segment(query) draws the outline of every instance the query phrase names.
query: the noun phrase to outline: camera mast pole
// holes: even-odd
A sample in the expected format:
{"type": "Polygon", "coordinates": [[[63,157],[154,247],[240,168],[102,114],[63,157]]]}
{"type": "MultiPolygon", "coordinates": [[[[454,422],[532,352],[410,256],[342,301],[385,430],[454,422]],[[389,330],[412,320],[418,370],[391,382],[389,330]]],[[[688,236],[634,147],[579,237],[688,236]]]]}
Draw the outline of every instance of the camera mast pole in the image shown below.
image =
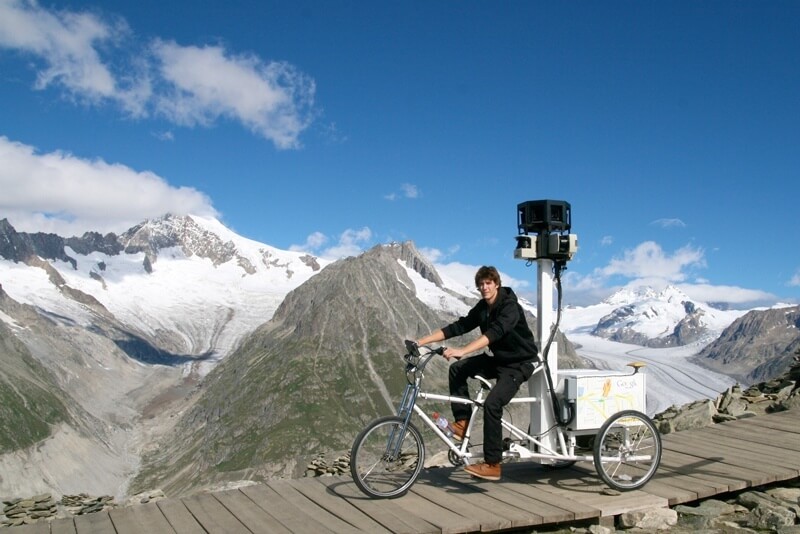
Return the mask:
{"type": "MultiPolygon", "coordinates": [[[[534,374],[529,381],[529,396],[536,397],[540,400],[531,404],[531,436],[541,436],[539,441],[546,447],[552,451],[558,450],[554,433],[544,434],[555,425],[555,415],[553,409],[549,384],[546,375],[547,367],[542,371],[534,374]]],[[[553,271],[554,263],[552,259],[540,258],[537,261],[537,335],[539,342],[539,358],[544,362],[544,350],[547,345],[555,319],[553,311],[553,271]]],[[[557,344],[554,340],[547,354],[547,364],[555,381],[558,371],[558,349],[557,344]]]]}

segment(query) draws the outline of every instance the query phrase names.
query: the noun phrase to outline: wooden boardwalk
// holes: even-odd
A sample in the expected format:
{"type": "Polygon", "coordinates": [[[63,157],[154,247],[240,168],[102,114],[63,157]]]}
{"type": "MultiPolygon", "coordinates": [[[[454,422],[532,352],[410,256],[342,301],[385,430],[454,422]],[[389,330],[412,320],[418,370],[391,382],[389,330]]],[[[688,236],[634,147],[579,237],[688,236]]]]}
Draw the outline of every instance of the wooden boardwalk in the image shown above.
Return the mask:
{"type": "Polygon", "coordinates": [[[642,490],[614,494],[605,491],[591,464],[553,471],[531,463],[505,464],[501,483],[471,480],[461,469],[445,468],[425,470],[407,496],[388,500],[371,500],[362,495],[348,477],[330,477],[284,480],[227,491],[197,495],[38,524],[13,528],[14,534],[209,533],[443,533],[484,532],[586,521],[606,524],[625,511],[680,504],[747,488],[800,477],[800,410],[746,419],[663,436],[663,456],[660,470],[642,490]]]}

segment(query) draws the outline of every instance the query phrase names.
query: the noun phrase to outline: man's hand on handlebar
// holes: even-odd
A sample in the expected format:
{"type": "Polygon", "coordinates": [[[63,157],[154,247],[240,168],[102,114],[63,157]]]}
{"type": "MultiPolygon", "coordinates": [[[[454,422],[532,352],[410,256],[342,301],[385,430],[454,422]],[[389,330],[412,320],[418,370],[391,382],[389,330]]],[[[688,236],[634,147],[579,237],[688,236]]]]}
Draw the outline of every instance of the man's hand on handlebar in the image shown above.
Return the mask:
{"type": "Polygon", "coordinates": [[[444,349],[443,355],[449,362],[452,358],[457,360],[462,358],[466,354],[463,349],[459,348],[451,348],[449,347],[444,349]]]}

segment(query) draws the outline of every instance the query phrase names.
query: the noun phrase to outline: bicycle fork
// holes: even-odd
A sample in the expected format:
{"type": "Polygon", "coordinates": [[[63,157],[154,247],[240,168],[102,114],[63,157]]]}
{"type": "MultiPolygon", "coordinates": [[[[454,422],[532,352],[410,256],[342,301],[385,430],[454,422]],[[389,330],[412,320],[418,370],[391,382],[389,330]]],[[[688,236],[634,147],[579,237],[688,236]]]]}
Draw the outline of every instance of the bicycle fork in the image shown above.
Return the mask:
{"type": "Polygon", "coordinates": [[[416,385],[408,384],[405,389],[398,411],[398,416],[403,419],[403,423],[402,427],[393,428],[387,440],[387,445],[384,455],[384,459],[393,461],[399,457],[400,451],[413,410],[419,389],[416,385]]]}

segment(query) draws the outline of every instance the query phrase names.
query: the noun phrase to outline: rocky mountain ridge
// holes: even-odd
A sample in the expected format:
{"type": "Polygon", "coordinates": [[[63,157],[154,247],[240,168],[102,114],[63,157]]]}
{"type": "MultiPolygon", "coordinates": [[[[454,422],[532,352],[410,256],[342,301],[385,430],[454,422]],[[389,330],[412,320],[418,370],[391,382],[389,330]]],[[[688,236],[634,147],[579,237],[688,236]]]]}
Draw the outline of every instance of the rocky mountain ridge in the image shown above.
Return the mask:
{"type": "Polygon", "coordinates": [[[800,306],[789,307],[765,310],[751,311],[735,321],[712,343],[707,346],[695,357],[695,361],[704,366],[727,374],[736,378],[746,384],[766,380],[779,375],[792,365],[792,358],[800,347],[800,306]]]}

